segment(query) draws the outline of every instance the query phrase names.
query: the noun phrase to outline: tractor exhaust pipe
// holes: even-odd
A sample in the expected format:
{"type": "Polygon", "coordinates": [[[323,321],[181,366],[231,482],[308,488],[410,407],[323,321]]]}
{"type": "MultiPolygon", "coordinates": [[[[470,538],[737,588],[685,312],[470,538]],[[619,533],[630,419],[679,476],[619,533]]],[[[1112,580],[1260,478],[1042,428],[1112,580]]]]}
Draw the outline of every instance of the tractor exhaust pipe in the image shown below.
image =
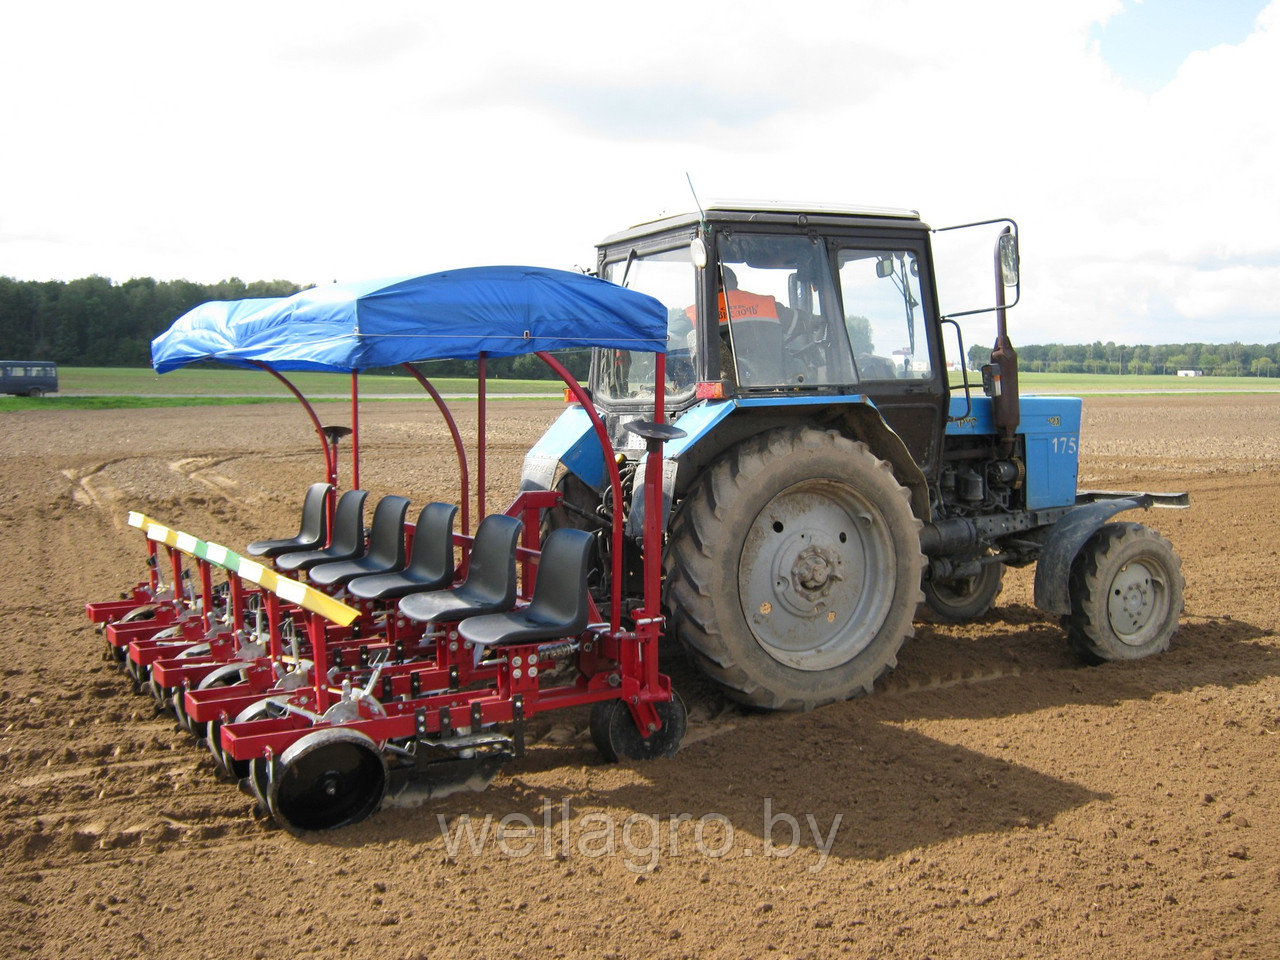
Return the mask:
{"type": "Polygon", "coordinates": [[[984,390],[992,398],[993,421],[1001,441],[1001,457],[1012,455],[1015,437],[1020,420],[1017,356],[1007,334],[1005,288],[1012,273],[1015,284],[1018,268],[1016,239],[1010,227],[1006,227],[997,242],[994,259],[996,290],[996,311],[997,335],[989,362],[982,370],[984,390]]]}

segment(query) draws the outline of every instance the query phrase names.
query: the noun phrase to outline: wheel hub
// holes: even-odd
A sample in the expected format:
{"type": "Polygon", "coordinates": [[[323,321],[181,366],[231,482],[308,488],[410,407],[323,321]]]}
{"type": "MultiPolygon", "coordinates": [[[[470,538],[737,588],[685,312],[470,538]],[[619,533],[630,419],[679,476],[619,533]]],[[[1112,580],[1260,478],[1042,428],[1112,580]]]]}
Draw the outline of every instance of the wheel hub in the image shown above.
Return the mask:
{"type": "Polygon", "coordinates": [[[797,589],[802,590],[809,594],[814,595],[825,593],[832,580],[843,579],[836,568],[838,559],[819,546],[811,544],[800,553],[793,566],[791,578],[797,589]]]}
{"type": "Polygon", "coordinates": [[[1159,582],[1153,576],[1152,572],[1142,562],[1134,562],[1121,567],[1112,583],[1107,602],[1108,618],[1112,628],[1119,639],[1132,645],[1139,645],[1145,641],[1144,631],[1152,623],[1158,603],[1159,582]]]}
{"type": "Polygon", "coordinates": [[[880,514],[845,483],[814,478],[782,491],[762,509],[745,538],[738,574],[742,610],[755,639],[775,660],[797,669],[816,671],[833,668],[856,656],[876,634],[890,606],[894,588],[892,546],[880,514]]]}

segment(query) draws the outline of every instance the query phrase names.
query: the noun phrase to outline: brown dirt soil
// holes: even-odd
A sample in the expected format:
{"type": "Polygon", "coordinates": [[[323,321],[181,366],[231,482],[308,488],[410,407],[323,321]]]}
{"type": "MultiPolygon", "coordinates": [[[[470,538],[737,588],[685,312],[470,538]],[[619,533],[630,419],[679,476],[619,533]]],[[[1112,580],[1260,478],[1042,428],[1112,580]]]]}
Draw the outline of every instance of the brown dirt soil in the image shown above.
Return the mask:
{"type": "MultiPolygon", "coordinates": [[[[1275,957],[1280,955],[1280,640],[1280,547],[1280,396],[1087,399],[1081,485],[1115,489],[1190,490],[1193,507],[1141,516],[1168,536],[1184,559],[1187,612],[1169,653],[1143,662],[1082,667],[1056,626],[1032,607],[1030,572],[1011,572],[995,613],[967,627],[921,627],[875,695],[802,715],[751,715],[727,704],[676,660],[669,664],[691,705],[690,735],[677,759],[606,766],[590,746],[583,714],[539,718],[529,756],[510,765],[485,793],[388,808],[354,828],[298,840],[253,818],[248,798],[214,776],[210,758],[100,660],[100,640],[82,615],[84,601],[108,599],[142,576],[140,535],[123,524],[131,507],[228,545],[292,530],[302,487],[317,476],[319,458],[305,421],[292,406],[0,415],[6,439],[0,452],[0,603],[6,628],[0,641],[0,954],[45,957],[436,957],[465,956],[582,957],[1275,957]],[[436,814],[450,831],[508,817],[509,833],[451,851],[436,814]]],[[[383,402],[365,407],[363,481],[373,493],[457,499],[450,447],[419,405],[383,402]]],[[[519,477],[521,453],[558,411],[553,403],[511,402],[491,407],[490,507],[502,507],[519,477]]],[[[337,404],[321,416],[342,423],[337,404]]]]}

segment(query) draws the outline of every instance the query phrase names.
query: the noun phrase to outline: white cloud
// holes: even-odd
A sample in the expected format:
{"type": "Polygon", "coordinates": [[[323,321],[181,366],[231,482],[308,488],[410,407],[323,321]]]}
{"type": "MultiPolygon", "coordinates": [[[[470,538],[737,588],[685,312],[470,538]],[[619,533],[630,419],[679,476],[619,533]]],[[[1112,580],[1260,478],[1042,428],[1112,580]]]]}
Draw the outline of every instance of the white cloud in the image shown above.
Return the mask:
{"type": "MultiPolygon", "coordinates": [[[[1280,78],[1280,2],[1272,3],[1245,42],[1191,54],[1168,86],[1151,96],[1126,88],[1101,59],[1089,30],[1119,9],[1117,0],[1067,4],[912,2],[719,3],[425,5],[416,3],[135,4],[29,4],[10,12],[0,45],[1,116],[10,135],[0,165],[0,271],[22,277],[71,277],[88,274],[331,280],[495,262],[590,264],[592,242],[624,225],[691,206],[683,173],[690,170],[701,195],[817,199],[915,207],[935,225],[1008,213],[1023,226],[1024,300],[1014,315],[1016,340],[1280,340],[1276,295],[1280,252],[1272,222],[1280,206],[1273,159],[1280,154],[1280,123],[1267,103],[1280,78]]],[[[988,338],[977,321],[969,341],[988,338]]]]}

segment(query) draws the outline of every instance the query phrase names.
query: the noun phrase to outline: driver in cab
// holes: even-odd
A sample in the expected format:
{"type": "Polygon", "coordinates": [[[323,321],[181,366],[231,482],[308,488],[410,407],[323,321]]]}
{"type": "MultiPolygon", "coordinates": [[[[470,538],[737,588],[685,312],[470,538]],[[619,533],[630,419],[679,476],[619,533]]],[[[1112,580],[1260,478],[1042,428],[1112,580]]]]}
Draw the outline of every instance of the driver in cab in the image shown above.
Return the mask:
{"type": "MultiPolygon", "coordinates": [[[[776,380],[781,370],[774,370],[781,362],[782,338],[780,305],[772,296],[756,294],[739,288],[736,275],[730,267],[721,265],[722,286],[718,298],[718,322],[722,348],[722,376],[734,384],[747,386],[776,380]]],[[[696,306],[689,306],[684,310],[688,320],[696,328],[698,320],[696,306]]],[[[688,338],[692,349],[694,335],[691,331],[688,338]]]]}
{"type": "MultiPolygon", "coordinates": [[[[770,296],[756,294],[739,289],[737,278],[733,270],[725,265],[721,269],[723,285],[718,298],[719,323],[723,332],[730,319],[737,320],[746,318],[779,320],[778,305],[776,300],[770,296]]],[[[696,306],[690,306],[684,311],[695,328],[697,324],[696,306]]]]}

